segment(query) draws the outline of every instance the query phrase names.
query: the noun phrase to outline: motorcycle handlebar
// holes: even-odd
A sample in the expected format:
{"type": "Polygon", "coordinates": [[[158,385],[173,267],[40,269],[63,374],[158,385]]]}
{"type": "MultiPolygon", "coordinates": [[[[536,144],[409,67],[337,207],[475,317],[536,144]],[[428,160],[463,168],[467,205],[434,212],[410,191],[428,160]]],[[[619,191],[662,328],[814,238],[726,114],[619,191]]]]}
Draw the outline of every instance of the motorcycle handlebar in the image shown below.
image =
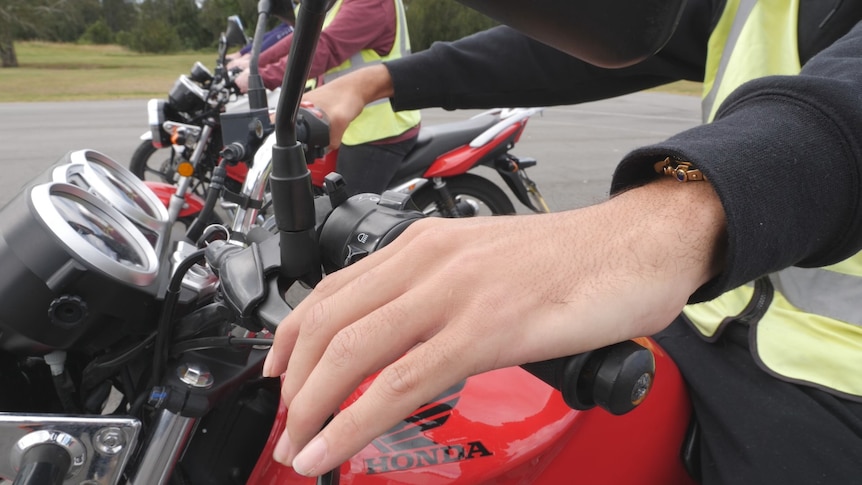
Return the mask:
{"type": "Polygon", "coordinates": [[[533,363],[525,364],[521,367],[561,392],[565,403],[575,410],[586,410],[598,406],[615,415],[622,415],[632,410],[644,400],[652,386],[655,372],[655,359],[650,350],[633,341],[629,340],[584,353],[533,363]]]}

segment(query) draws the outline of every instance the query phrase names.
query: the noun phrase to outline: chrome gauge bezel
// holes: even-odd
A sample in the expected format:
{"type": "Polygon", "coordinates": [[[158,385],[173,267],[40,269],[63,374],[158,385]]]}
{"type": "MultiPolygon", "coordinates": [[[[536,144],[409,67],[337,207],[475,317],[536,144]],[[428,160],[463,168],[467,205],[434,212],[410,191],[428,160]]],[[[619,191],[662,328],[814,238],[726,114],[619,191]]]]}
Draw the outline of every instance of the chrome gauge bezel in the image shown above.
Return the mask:
{"type": "Polygon", "coordinates": [[[127,169],[109,157],[97,151],[86,149],[73,152],[69,155],[69,163],[55,169],[52,177],[54,181],[77,185],[71,175],[79,175],[88,186],[84,188],[104,199],[120,212],[137,224],[162,234],[169,217],[166,207],[146,184],[127,169]],[[120,184],[133,192],[133,198],[139,200],[140,204],[132,201],[130,196],[121,189],[120,184]]]}
{"type": "Polygon", "coordinates": [[[104,200],[75,185],[59,182],[51,182],[34,186],[30,189],[29,200],[34,217],[56,237],[58,243],[64,247],[70,255],[90,270],[97,271],[126,284],[142,287],[150,285],[157,278],[159,266],[158,258],[154,249],[139,229],[126,217],[104,200]],[[117,230],[142,262],[140,266],[119,261],[110,257],[85,239],[73,228],[56,207],[52,197],[61,197],[69,199],[82,206],[117,230]]]}

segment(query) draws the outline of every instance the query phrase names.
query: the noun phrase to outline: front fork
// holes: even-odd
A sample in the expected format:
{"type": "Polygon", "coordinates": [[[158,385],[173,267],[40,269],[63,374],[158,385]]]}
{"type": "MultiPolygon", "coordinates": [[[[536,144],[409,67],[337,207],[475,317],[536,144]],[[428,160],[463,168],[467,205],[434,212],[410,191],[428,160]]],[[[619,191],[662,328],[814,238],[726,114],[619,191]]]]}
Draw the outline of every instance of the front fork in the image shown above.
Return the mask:
{"type": "Polygon", "coordinates": [[[544,199],[535,183],[528,176],[525,169],[537,165],[537,160],[530,158],[526,158],[520,159],[508,153],[496,159],[494,163],[494,167],[501,176],[520,202],[533,211],[537,213],[549,213],[550,209],[544,199]]]}
{"type": "Polygon", "coordinates": [[[433,180],[433,188],[438,194],[436,205],[439,212],[446,217],[451,218],[472,217],[478,212],[478,208],[468,200],[456,200],[450,192],[444,178],[436,177],[433,180]]]}

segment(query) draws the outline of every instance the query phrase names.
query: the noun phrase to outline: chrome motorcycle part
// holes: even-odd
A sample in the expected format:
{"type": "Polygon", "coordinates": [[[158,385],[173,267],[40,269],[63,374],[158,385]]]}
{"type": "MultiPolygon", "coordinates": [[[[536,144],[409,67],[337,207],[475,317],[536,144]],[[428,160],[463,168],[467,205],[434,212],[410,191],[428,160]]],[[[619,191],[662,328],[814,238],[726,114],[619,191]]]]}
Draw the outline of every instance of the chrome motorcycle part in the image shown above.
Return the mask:
{"type": "MultiPolygon", "coordinates": [[[[217,290],[219,281],[218,278],[208,266],[200,265],[192,265],[188,270],[183,277],[182,286],[191,290],[200,297],[204,297],[212,294],[217,290]]],[[[182,262],[194,252],[198,249],[193,245],[187,242],[181,240],[177,241],[175,250],[171,256],[171,274],[175,273],[182,262]]]]}
{"type": "Polygon", "coordinates": [[[206,389],[211,387],[214,383],[214,379],[208,368],[204,364],[190,363],[183,363],[177,369],[177,375],[180,380],[191,387],[206,389]]]}
{"type": "Polygon", "coordinates": [[[4,310],[0,318],[0,348],[11,351],[43,354],[51,350],[73,348],[86,333],[98,330],[84,345],[89,345],[97,340],[105,342],[141,329],[152,316],[152,285],[158,276],[159,264],[154,248],[134,224],[103,200],[77,186],[61,183],[47,183],[34,186],[20,194],[0,211],[0,265],[3,269],[6,283],[0,293],[0,305],[4,310]]]}
{"type": "Polygon", "coordinates": [[[165,121],[162,126],[165,132],[171,135],[172,143],[193,147],[201,136],[202,127],[174,121],[165,121]]]}
{"type": "Polygon", "coordinates": [[[54,169],[53,176],[54,182],[63,182],[78,186],[103,199],[137,225],[155,247],[158,241],[153,241],[154,237],[159,240],[165,236],[166,226],[169,219],[167,209],[154,193],[138,178],[126,168],[102,153],[92,150],[79,150],[68,155],[69,164],[54,169]]]}
{"type": "Polygon", "coordinates": [[[159,265],[157,257],[152,247],[139,230],[122,214],[99,198],[74,185],[59,183],[37,185],[30,190],[30,203],[35,217],[58,243],[65,247],[65,251],[79,262],[120,282],[142,287],[150,284],[156,277],[159,265]]]}
{"type": "Polygon", "coordinates": [[[69,471],[66,476],[70,477],[74,476],[86,459],[86,451],[80,441],[74,437],[66,433],[53,430],[41,430],[31,432],[18,440],[12,450],[10,461],[13,467],[16,471],[20,471],[21,461],[25,454],[33,447],[43,444],[50,444],[55,445],[67,452],[71,459],[71,465],[69,471]]]}
{"type": "Polygon", "coordinates": [[[27,451],[40,444],[50,444],[58,446],[68,452],[71,459],[71,466],[63,484],[113,485],[118,482],[136,444],[141,427],[140,421],[130,418],[104,417],[76,417],[49,415],[0,413],[0,477],[12,480],[18,471],[22,459],[27,451]]]}
{"type": "Polygon", "coordinates": [[[196,422],[195,418],[186,417],[163,410],[158,416],[157,421],[152,425],[148,443],[137,467],[136,475],[128,481],[128,485],[161,485],[167,483],[187,443],[196,422]]]}
{"type": "MultiPolygon", "coordinates": [[[[264,139],[263,143],[254,154],[254,159],[246,176],[246,180],[239,195],[248,200],[263,202],[267,186],[267,181],[271,174],[272,168],[271,157],[272,149],[276,142],[276,138],[273,134],[264,139]]],[[[249,205],[249,207],[237,207],[231,227],[232,231],[244,232],[257,223],[257,218],[261,210],[249,205]]]]}

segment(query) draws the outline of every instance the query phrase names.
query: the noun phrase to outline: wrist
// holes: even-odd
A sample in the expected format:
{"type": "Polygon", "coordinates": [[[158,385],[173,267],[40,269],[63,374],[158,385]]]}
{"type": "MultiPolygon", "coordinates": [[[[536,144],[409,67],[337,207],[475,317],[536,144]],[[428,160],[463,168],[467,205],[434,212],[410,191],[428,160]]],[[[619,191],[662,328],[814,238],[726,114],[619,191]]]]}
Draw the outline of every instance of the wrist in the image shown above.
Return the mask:
{"type": "Polygon", "coordinates": [[[355,83],[359,91],[359,97],[367,104],[383,98],[388,98],[394,94],[394,89],[391,76],[388,69],[382,63],[359,70],[357,74],[360,78],[359,82],[355,83]]]}
{"type": "Polygon", "coordinates": [[[649,266],[662,269],[669,281],[674,281],[685,297],[718,275],[723,270],[727,240],[724,209],[717,194],[710,183],[680,183],[673,177],[661,177],[642,186],[622,193],[612,199],[611,213],[623,215],[616,230],[620,235],[621,247],[638,248],[639,258],[649,266]]]}

